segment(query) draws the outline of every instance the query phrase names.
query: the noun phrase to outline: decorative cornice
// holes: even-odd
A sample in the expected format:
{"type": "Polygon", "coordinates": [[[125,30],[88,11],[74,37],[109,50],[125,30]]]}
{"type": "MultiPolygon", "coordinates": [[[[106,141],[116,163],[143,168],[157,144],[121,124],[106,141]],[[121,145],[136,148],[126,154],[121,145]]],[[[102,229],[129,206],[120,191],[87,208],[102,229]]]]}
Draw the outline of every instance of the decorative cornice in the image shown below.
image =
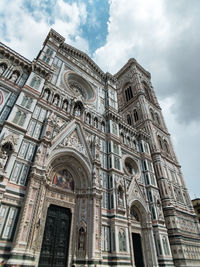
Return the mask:
{"type": "Polygon", "coordinates": [[[38,60],[34,59],[31,66],[32,66],[32,70],[39,73],[41,75],[45,77],[46,78],[48,78],[52,73],[53,75],[53,71],[50,66],[49,66],[45,64],[40,60],[38,60]]]}
{"type": "Polygon", "coordinates": [[[64,36],[63,38],[59,33],[58,34],[55,30],[51,29],[46,38],[44,42],[44,46],[48,41],[51,41],[51,38],[59,44],[58,52],[61,51],[67,52],[67,53],[71,55],[79,58],[85,60],[94,71],[100,76],[102,80],[106,81],[109,80],[113,82],[115,82],[115,80],[112,74],[108,73],[104,73],[101,69],[87,54],[72,46],[64,42],[65,40],[64,36]]]}
{"type": "Polygon", "coordinates": [[[21,65],[23,66],[24,64],[24,67],[31,68],[31,61],[30,61],[24,57],[22,56],[21,55],[10,48],[8,47],[4,44],[0,42],[0,52],[5,55],[10,59],[11,59],[17,63],[17,62],[21,65]]]}
{"type": "Polygon", "coordinates": [[[76,56],[74,57],[79,57],[80,59],[84,59],[90,66],[95,71],[100,75],[103,80],[107,79],[105,74],[95,62],[85,53],[79,50],[68,44],[64,43],[62,44],[61,44],[59,49],[60,49],[70,54],[76,56]]]}
{"type": "Polygon", "coordinates": [[[134,127],[130,125],[125,122],[123,117],[117,113],[110,109],[107,109],[104,116],[107,118],[110,118],[117,122],[121,128],[128,132],[134,136],[136,136],[138,138],[148,140],[150,139],[150,135],[144,131],[140,129],[138,130],[134,128],[134,127]]]}

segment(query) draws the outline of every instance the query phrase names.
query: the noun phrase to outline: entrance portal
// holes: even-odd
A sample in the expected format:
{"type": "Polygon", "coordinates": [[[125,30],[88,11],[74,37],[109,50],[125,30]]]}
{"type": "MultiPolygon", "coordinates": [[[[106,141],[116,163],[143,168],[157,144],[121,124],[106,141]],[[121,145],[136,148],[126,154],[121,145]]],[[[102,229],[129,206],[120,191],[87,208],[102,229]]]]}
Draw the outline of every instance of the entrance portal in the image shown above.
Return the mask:
{"type": "Polygon", "coordinates": [[[132,233],[132,237],[133,245],[134,254],[135,266],[138,267],[144,267],[143,255],[142,251],[141,236],[140,234],[136,233],[132,233]]]}
{"type": "Polygon", "coordinates": [[[68,254],[69,246],[70,233],[71,217],[71,213],[69,209],[53,205],[51,205],[48,209],[45,227],[39,263],[39,267],[66,267],[67,265],[68,254]]]}

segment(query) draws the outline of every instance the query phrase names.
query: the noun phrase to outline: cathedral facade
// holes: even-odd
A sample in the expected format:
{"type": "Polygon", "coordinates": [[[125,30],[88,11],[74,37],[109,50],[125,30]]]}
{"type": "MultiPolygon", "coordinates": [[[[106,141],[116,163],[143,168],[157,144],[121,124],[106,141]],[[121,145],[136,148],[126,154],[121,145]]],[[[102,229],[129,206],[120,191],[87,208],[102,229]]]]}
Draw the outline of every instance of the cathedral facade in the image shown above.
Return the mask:
{"type": "Polygon", "coordinates": [[[50,30],[37,57],[32,62],[0,43],[0,260],[6,260],[6,266],[41,267],[119,266],[150,267],[169,266],[173,267],[200,266],[200,229],[171,141],[161,110],[151,83],[151,75],[135,59],[131,59],[114,75],[102,71],[88,55],[65,43],[65,39],[54,30],[50,30]]]}

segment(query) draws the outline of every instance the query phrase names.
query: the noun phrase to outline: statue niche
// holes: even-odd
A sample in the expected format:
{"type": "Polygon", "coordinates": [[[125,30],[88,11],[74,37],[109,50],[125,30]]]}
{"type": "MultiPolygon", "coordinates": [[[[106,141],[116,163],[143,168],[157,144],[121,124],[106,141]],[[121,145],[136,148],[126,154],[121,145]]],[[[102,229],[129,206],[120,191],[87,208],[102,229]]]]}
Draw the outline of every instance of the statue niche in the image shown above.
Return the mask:
{"type": "Polygon", "coordinates": [[[78,250],[85,250],[85,241],[86,233],[83,227],[81,227],[78,232],[78,250]]]}
{"type": "Polygon", "coordinates": [[[74,191],[74,181],[71,174],[67,169],[62,169],[64,170],[60,170],[54,173],[53,178],[53,185],[54,185],[63,189],[71,191],[74,191]]]}

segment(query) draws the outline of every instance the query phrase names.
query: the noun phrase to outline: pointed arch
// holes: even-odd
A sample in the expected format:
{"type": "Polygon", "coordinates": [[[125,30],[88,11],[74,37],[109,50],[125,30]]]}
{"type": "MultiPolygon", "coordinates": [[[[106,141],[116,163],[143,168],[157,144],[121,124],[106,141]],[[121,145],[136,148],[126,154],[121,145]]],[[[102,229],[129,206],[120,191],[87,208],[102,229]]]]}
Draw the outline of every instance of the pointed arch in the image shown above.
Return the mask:
{"type": "Polygon", "coordinates": [[[133,111],[134,119],[136,123],[139,119],[139,117],[137,109],[135,108],[133,111]]]}
{"type": "Polygon", "coordinates": [[[130,125],[132,125],[132,119],[130,114],[127,114],[127,123],[130,125]]]}

